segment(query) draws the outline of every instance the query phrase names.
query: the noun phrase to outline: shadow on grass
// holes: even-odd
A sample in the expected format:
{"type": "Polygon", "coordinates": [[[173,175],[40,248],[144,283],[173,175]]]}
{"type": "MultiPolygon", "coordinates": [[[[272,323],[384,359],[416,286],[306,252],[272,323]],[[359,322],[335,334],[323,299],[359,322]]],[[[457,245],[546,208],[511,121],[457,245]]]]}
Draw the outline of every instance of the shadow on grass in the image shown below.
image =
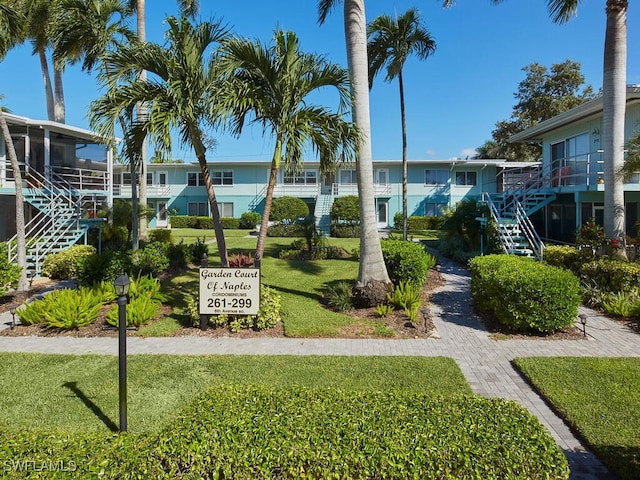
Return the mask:
{"type": "Polygon", "coordinates": [[[77,382],[65,382],[62,386],[69,389],[75,396],[79,398],[92,413],[102,421],[109,430],[113,432],[118,432],[119,428],[101,409],[101,408],[85,395],[83,391],[77,386],[77,382]]]}
{"type": "Polygon", "coordinates": [[[312,300],[319,301],[322,299],[322,295],[304,291],[292,289],[280,286],[273,286],[269,285],[270,287],[275,289],[279,292],[283,293],[287,293],[298,296],[308,298],[312,300]]]}

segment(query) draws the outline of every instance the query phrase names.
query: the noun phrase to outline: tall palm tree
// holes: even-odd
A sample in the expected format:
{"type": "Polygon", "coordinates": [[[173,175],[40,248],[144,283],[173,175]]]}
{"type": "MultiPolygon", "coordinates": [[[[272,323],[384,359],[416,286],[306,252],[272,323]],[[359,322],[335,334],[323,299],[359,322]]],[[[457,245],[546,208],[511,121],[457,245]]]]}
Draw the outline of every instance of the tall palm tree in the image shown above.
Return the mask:
{"type": "Polygon", "coordinates": [[[319,0],[319,22],[323,23],[333,8],[342,1],[344,8],[344,23],[348,66],[350,74],[352,98],[352,117],[361,135],[358,150],[356,169],[361,216],[360,257],[357,290],[364,303],[378,304],[386,299],[386,290],[391,284],[382,253],[377,227],[373,186],[373,169],[369,104],[369,92],[365,4],[364,0],[319,0]]]}
{"type": "Polygon", "coordinates": [[[371,88],[374,79],[381,69],[386,66],[386,76],[385,80],[389,82],[397,78],[399,87],[402,134],[402,201],[403,223],[403,239],[407,240],[408,219],[407,204],[407,144],[403,73],[404,64],[408,57],[413,54],[423,60],[435,52],[436,43],[429,32],[422,26],[419,12],[413,8],[406,11],[402,16],[394,18],[388,15],[382,15],[373,20],[369,25],[367,31],[369,40],[367,46],[369,61],[369,80],[371,88]]]}
{"type": "Polygon", "coordinates": [[[218,22],[205,22],[193,25],[185,18],[167,17],[166,22],[168,26],[165,46],[150,42],[142,43],[136,41],[106,55],[106,61],[113,75],[101,79],[110,87],[105,95],[91,104],[90,119],[93,128],[108,138],[112,137],[118,117],[123,114],[130,119],[136,106],[144,102],[148,104],[148,114],[142,122],[134,122],[126,138],[139,148],[142,140],[146,135],[163,150],[171,150],[171,134],[174,129],[178,130],[181,141],[192,144],[202,172],[208,196],[222,265],[228,266],[227,250],[215,193],[207,165],[205,127],[213,125],[214,119],[211,107],[214,102],[216,92],[212,88],[217,78],[215,59],[209,56],[209,49],[226,37],[228,31],[218,22]],[[139,80],[138,73],[143,70],[150,72],[150,78],[144,81],[139,80]]]}
{"type": "Polygon", "coordinates": [[[272,46],[237,38],[224,42],[220,50],[221,68],[225,75],[222,80],[226,87],[219,101],[222,111],[230,111],[231,129],[236,135],[240,134],[247,118],[269,130],[275,139],[275,143],[255,257],[258,267],[263,256],[270,211],[278,171],[282,165],[295,172],[302,164],[305,144],[310,144],[319,155],[322,170],[332,169],[338,161],[350,161],[355,154],[357,134],[353,125],[345,121],[341,112],[345,110],[349,102],[348,74],[345,70],[316,55],[300,52],[298,38],[294,33],[275,30],[272,46]],[[339,113],[333,113],[322,107],[310,104],[308,98],[318,90],[329,87],[337,90],[340,102],[339,113]]]}
{"type": "MultiPolygon", "coordinates": [[[[22,179],[17,157],[14,146],[2,107],[0,107],[0,128],[4,140],[6,152],[11,164],[15,186],[15,201],[17,249],[17,264],[22,269],[18,284],[18,291],[26,289],[26,238],[24,208],[24,195],[22,189],[22,179]]],[[[7,52],[19,37],[25,20],[16,9],[4,3],[0,3],[0,48],[0,60],[4,58],[7,52]]]]}
{"type": "MultiPolygon", "coordinates": [[[[618,240],[620,245],[624,245],[625,233],[625,214],[623,177],[619,173],[624,166],[624,124],[626,101],[627,16],[628,0],[606,0],[606,23],[603,68],[603,123],[602,130],[605,185],[604,203],[605,213],[605,232],[609,238],[618,240]]],[[[547,7],[553,22],[563,24],[576,15],[581,0],[546,0],[547,7]]],[[[620,249],[614,253],[622,257],[626,257],[625,249],[620,249]]],[[[447,7],[453,4],[453,0],[444,0],[443,5],[447,7]]],[[[490,0],[495,5],[505,0],[490,0]]]]}

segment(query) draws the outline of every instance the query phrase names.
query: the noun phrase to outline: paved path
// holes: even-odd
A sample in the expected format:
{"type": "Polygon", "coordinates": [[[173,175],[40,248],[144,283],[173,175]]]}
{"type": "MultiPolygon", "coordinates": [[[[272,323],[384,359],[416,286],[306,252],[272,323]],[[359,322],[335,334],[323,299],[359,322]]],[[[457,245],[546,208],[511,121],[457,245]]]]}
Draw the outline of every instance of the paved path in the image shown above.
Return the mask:
{"type": "MultiPolygon", "coordinates": [[[[455,359],[465,375],[475,393],[489,397],[501,397],[516,400],[541,420],[566,454],[571,465],[571,480],[595,480],[613,478],[595,456],[588,452],[562,421],[549,408],[512,367],[511,362],[515,357],[534,356],[640,356],[640,335],[631,332],[625,327],[587,309],[580,309],[587,317],[587,340],[493,340],[473,311],[470,301],[468,272],[445,261],[441,271],[447,283],[433,294],[431,312],[440,338],[405,340],[364,339],[218,338],[187,337],[151,338],[129,337],[127,343],[128,353],[203,354],[357,355],[447,356],[455,359]]],[[[78,353],[117,354],[117,338],[31,337],[0,337],[0,351],[56,353],[78,353]]],[[[10,313],[0,314],[0,328],[6,328],[11,322],[10,313]]]]}

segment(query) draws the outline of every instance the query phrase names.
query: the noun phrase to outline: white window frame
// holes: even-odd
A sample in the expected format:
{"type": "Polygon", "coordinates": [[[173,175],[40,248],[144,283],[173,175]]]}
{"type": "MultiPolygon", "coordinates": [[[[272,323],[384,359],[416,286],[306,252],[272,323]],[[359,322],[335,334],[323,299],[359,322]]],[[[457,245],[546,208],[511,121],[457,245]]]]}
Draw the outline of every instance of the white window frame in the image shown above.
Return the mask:
{"type": "Polygon", "coordinates": [[[187,213],[189,216],[209,216],[209,202],[188,202],[187,207],[187,213]],[[192,213],[192,208],[195,208],[195,215],[192,213]],[[204,210],[204,214],[202,213],[204,210]]]}
{"type": "Polygon", "coordinates": [[[233,186],[234,182],[234,176],[232,170],[210,170],[210,176],[212,185],[217,186],[233,186]]]}
{"type": "Polygon", "coordinates": [[[218,202],[218,210],[221,218],[233,218],[234,216],[234,206],[233,202],[218,202]],[[225,213],[229,213],[230,211],[230,215],[225,215],[225,213]]]}
{"type": "Polygon", "coordinates": [[[341,169],[339,173],[339,184],[344,185],[356,185],[357,183],[357,177],[356,170],[354,169],[341,169]],[[348,174],[350,178],[348,182],[343,181],[343,175],[345,175],[348,174]]]}
{"type": "Polygon", "coordinates": [[[455,186],[477,186],[477,171],[455,171],[455,186]],[[461,178],[461,183],[458,182],[461,178]]]}
{"type": "Polygon", "coordinates": [[[430,186],[438,186],[447,185],[450,179],[450,175],[449,170],[445,169],[440,169],[436,168],[434,169],[425,169],[425,185],[430,186]],[[434,173],[430,175],[429,171],[434,173]],[[439,178],[442,176],[443,178],[439,178]]]}

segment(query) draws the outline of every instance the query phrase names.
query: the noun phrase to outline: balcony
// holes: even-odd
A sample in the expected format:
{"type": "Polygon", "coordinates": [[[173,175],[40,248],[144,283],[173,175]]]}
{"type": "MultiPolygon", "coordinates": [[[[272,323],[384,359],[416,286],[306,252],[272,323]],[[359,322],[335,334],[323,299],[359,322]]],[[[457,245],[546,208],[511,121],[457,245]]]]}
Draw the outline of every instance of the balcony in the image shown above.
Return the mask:
{"type": "MultiPolygon", "coordinates": [[[[171,187],[168,185],[147,185],[147,198],[171,198],[171,187]]],[[[114,197],[121,198],[131,198],[132,194],[132,190],[131,185],[124,185],[118,184],[113,186],[113,193],[114,197]]]]}

